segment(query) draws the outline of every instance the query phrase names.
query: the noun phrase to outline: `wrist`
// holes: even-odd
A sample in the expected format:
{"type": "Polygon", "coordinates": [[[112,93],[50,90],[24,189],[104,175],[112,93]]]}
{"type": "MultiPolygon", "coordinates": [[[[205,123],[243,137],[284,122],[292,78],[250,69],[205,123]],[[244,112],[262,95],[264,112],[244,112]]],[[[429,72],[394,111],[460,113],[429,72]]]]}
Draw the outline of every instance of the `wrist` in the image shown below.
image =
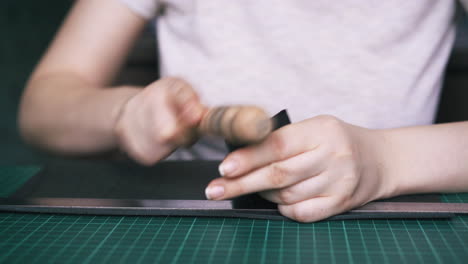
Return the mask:
{"type": "Polygon", "coordinates": [[[116,88],[116,98],[114,101],[111,113],[112,126],[111,129],[111,136],[113,144],[116,148],[120,148],[119,144],[120,140],[119,141],[118,131],[117,127],[120,120],[123,115],[128,104],[131,99],[141,91],[141,88],[128,86],[125,86],[116,88]]]}
{"type": "Polygon", "coordinates": [[[408,185],[411,181],[411,180],[405,170],[405,165],[408,161],[404,157],[405,150],[403,145],[399,144],[397,135],[397,130],[393,129],[387,129],[385,130],[376,130],[379,139],[377,144],[379,149],[378,154],[379,174],[381,178],[384,191],[382,198],[387,198],[401,195],[411,193],[410,189],[408,185]]]}
{"type": "Polygon", "coordinates": [[[394,165],[391,158],[392,154],[388,147],[391,143],[386,130],[368,130],[369,135],[366,135],[368,139],[367,150],[367,163],[369,168],[368,171],[369,177],[376,177],[376,182],[375,191],[373,200],[388,198],[399,195],[399,189],[400,179],[398,179],[397,175],[393,174],[391,169],[394,165]]]}

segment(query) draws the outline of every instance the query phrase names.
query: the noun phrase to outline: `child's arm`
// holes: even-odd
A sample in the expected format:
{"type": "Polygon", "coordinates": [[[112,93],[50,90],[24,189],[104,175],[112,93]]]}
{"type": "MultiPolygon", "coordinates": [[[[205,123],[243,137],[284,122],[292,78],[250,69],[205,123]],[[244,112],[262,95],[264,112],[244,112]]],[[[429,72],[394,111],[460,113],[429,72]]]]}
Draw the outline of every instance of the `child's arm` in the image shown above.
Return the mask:
{"type": "Polygon", "coordinates": [[[109,0],[97,1],[83,0],[77,2],[67,17],[52,43],[30,78],[23,96],[20,109],[19,123],[22,134],[26,140],[51,150],[66,153],[77,153],[96,152],[108,150],[115,146],[115,139],[110,135],[121,104],[140,90],[135,87],[120,87],[116,89],[105,88],[113,78],[126,56],[135,39],[145,24],[145,20],[132,13],[124,6],[117,1],[109,0]]]}
{"type": "Polygon", "coordinates": [[[383,142],[378,145],[382,156],[382,174],[386,177],[395,179],[395,188],[392,195],[428,192],[457,192],[468,191],[468,122],[460,122],[435,125],[404,128],[376,131],[381,135],[383,142]]]}
{"type": "Polygon", "coordinates": [[[372,130],[353,126],[330,116],[320,116],[284,127],[272,133],[262,144],[238,150],[228,155],[220,167],[221,172],[224,176],[211,182],[206,190],[208,198],[217,200],[260,191],[263,197],[277,203],[282,214],[299,221],[307,222],[320,220],[364,204],[372,200],[410,193],[468,191],[468,122],[394,129],[388,130],[372,130]]]}
{"type": "Polygon", "coordinates": [[[111,150],[119,147],[135,159],[146,164],[153,163],[169,154],[177,145],[173,139],[189,128],[197,117],[187,123],[178,116],[184,109],[172,106],[170,87],[180,87],[189,92],[189,99],[197,109],[200,105],[196,96],[187,83],[177,79],[170,79],[158,81],[146,87],[108,87],[121,65],[134,41],[146,23],[145,19],[138,16],[117,0],[79,0],[66,19],[55,39],[31,76],[21,102],[19,118],[19,124],[22,135],[29,142],[48,150],[65,154],[87,154],[111,150]],[[174,127],[171,131],[159,131],[163,123],[167,127],[174,127]]]}

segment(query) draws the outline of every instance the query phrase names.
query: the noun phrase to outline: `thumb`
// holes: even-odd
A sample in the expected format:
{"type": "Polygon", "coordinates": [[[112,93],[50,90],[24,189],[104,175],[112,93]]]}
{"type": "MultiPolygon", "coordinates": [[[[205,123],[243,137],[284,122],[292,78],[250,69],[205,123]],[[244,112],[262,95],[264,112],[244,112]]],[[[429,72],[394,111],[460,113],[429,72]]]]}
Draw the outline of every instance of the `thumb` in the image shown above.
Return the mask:
{"type": "Polygon", "coordinates": [[[317,197],[311,199],[300,202],[290,205],[278,205],[278,209],[280,213],[287,217],[299,222],[314,222],[319,221],[340,213],[344,211],[342,204],[338,199],[331,197],[317,197]]]}

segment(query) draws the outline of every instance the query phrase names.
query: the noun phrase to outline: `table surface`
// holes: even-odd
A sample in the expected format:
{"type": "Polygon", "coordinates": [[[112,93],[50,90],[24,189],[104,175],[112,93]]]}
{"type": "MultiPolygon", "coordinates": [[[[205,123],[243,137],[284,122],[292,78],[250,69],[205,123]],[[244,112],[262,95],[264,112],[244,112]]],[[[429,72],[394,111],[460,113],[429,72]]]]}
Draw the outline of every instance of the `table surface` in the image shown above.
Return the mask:
{"type": "MultiPolygon", "coordinates": [[[[465,263],[468,256],[468,216],[458,216],[450,220],[369,220],[325,221],[317,223],[303,224],[290,221],[278,221],[225,218],[178,217],[88,216],[45,214],[25,214],[0,212],[0,262],[5,263],[145,263],[149,262],[176,263],[374,263],[465,263]]],[[[39,170],[38,166],[1,166],[0,171],[0,197],[7,197],[39,170]]],[[[468,193],[446,195],[442,198],[447,202],[468,202],[468,193]]]]}

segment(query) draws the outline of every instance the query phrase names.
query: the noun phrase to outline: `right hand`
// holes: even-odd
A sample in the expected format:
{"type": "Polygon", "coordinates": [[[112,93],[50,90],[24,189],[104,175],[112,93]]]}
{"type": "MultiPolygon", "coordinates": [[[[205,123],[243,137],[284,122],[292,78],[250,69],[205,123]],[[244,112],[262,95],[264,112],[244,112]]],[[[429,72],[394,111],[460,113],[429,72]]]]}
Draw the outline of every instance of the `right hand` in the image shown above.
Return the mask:
{"type": "Polygon", "coordinates": [[[178,147],[184,145],[189,145],[194,142],[197,138],[196,128],[201,120],[206,110],[205,106],[201,104],[198,96],[191,86],[185,81],[178,78],[163,78],[151,84],[131,98],[120,108],[121,112],[114,129],[120,149],[132,158],[138,162],[145,165],[151,165],[163,159],[169,155],[178,147]]]}

